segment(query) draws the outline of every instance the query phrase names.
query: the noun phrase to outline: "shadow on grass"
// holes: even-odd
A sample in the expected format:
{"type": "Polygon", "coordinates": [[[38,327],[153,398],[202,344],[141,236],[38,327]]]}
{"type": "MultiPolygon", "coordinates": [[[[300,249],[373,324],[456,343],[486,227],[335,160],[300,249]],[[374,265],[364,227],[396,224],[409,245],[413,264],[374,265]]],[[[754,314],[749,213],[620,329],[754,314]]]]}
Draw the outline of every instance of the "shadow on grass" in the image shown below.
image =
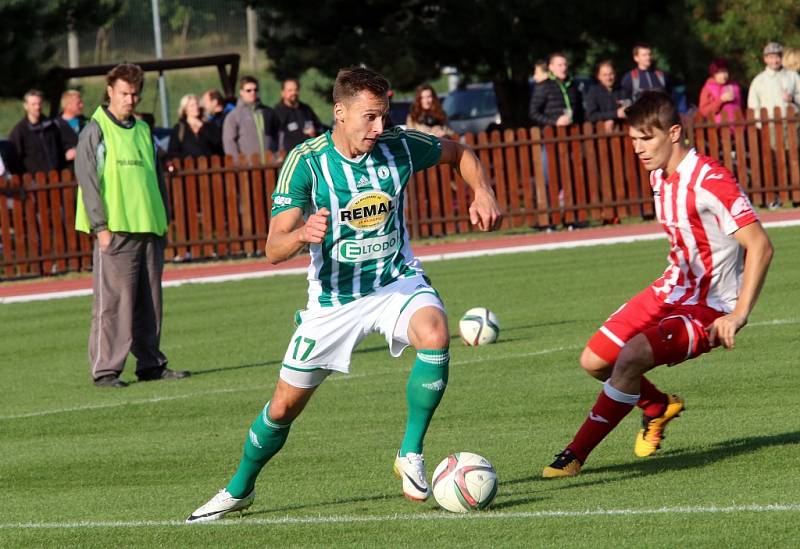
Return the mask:
{"type": "Polygon", "coordinates": [[[231,366],[223,366],[215,368],[200,370],[192,370],[191,373],[192,377],[204,375],[213,373],[233,371],[243,369],[255,368],[269,366],[276,366],[281,365],[282,361],[281,360],[273,361],[269,361],[231,366]]]}
{"type": "Polygon", "coordinates": [[[676,470],[700,468],[741,455],[751,453],[764,448],[796,444],[800,444],[800,431],[793,431],[779,434],[738,438],[717,443],[709,448],[697,449],[688,448],[666,452],[657,456],[638,461],[595,468],[588,467],[582,470],[580,476],[573,479],[543,479],[538,473],[531,476],[508,480],[501,479],[501,487],[533,483],[532,489],[513,494],[516,498],[493,505],[493,509],[511,508],[546,498],[531,496],[535,494],[550,491],[549,489],[566,490],[585,487],[663,473],[669,470],[676,470]],[[608,473],[620,473],[614,478],[609,478],[608,473]]]}
{"type": "Polygon", "coordinates": [[[382,494],[380,495],[346,498],[335,499],[304,504],[298,504],[279,507],[271,507],[259,510],[244,513],[245,517],[251,516],[266,515],[310,508],[331,506],[382,501],[389,501],[402,499],[403,496],[399,494],[382,494]]]}
{"type": "MultiPolygon", "coordinates": [[[[214,373],[224,372],[269,366],[279,366],[282,364],[282,360],[271,360],[273,361],[268,361],[228,366],[222,366],[215,368],[200,370],[192,370],[191,375],[194,376],[199,376],[214,373]]],[[[388,347],[385,345],[371,347],[359,348],[353,353],[354,355],[367,354],[382,351],[388,352],[388,347]]]]}

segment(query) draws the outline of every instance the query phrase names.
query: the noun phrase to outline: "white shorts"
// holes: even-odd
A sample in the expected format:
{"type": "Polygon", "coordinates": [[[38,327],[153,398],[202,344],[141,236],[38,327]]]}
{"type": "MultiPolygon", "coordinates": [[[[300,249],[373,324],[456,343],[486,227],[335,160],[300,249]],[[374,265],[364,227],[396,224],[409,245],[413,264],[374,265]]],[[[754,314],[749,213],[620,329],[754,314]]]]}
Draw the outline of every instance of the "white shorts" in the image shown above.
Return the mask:
{"type": "Polygon", "coordinates": [[[280,374],[281,379],[293,386],[303,388],[317,387],[332,370],[348,374],[352,351],[368,334],[375,332],[381,333],[387,341],[391,355],[397,358],[409,344],[407,332],[409,322],[414,313],[424,307],[431,306],[446,311],[437,293],[422,276],[400,279],[375,292],[344,305],[300,312],[300,323],[293,334],[286,352],[280,374]]]}

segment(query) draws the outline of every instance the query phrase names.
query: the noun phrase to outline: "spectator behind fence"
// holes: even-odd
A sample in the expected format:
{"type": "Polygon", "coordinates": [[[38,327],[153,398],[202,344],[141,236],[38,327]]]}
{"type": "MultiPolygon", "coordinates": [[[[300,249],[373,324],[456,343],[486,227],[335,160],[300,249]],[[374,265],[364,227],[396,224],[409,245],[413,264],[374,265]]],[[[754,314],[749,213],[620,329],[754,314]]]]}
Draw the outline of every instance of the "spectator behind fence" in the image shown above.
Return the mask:
{"type": "Polygon", "coordinates": [[[173,128],[170,137],[167,154],[167,158],[179,158],[208,156],[212,154],[211,144],[212,140],[210,125],[205,123],[202,118],[202,110],[197,96],[189,93],[181,98],[178,111],[178,121],[173,128]]]}
{"type": "Polygon", "coordinates": [[[597,85],[591,87],[587,93],[585,99],[586,117],[588,121],[596,123],[602,121],[605,131],[611,132],[618,121],[625,118],[625,108],[630,105],[630,101],[624,97],[624,92],[616,82],[616,76],[612,62],[608,59],[598,63],[595,75],[598,81],[597,85]]]}
{"type": "Polygon", "coordinates": [[[414,129],[440,138],[452,136],[456,134],[448,124],[448,118],[434,89],[428,84],[422,84],[416,88],[415,96],[406,119],[406,125],[408,129],[414,129]]]}
{"type": "Polygon", "coordinates": [[[581,93],[568,76],[568,62],[566,57],[563,53],[555,52],[548,57],[548,78],[535,86],[530,105],[529,114],[533,123],[541,127],[548,126],[565,126],[583,121],[583,103],[581,93]]]}
{"type": "Polygon", "coordinates": [[[23,105],[26,115],[12,130],[9,137],[14,149],[15,158],[10,169],[14,173],[30,173],[61,169],[65,163],[66,159],[58,128],[52,120],[46,119],[42,116],[43,93],[38,90],[30,90],[24,96],[23,105]]]}
{"type": "Polygon", "coordinates": [[[67,90],[62,94],[60,102],[61,108],[61,113],[55,119],[55,123],[59,130],[62,144],[65,154],[66,166],[72,168],[79,135],[89,120],[83,114],[84,103],[80,92],[76,90],[67,90]]]}
{"type": "Polygon", "coordinates": [[[275,105],[274,110],[276,122],[276,132],[278,136],[278,150],[289,151],[307,139],[317,136],[325,130],[319,119],[310,106],[299,100],[300,84],[296,78],[289,78],[283,81],[281,88],[281,100],[275,105]]]}
{"type": "Polygon", "coordinates": [[[784,68],[790,71],[798,72],[800,69],[800,49],[795,48],[785,47],[783,52],[782,59],[782,64],[784,68]]]}
{"type": "Polygon", "coordinates": [[[662,71],[654,68],[654,64],[652,48],[648,45],[643,43],[637,43],[633,49],[633,57],[636,67],[624,75],[621,84],[626,98],[635,101],[641,94],[644,90],[658,90],[663,91],[669,95],[672,91],[670,81],[668,75],[662,71]]]}
{"type": "Polygon", "coordinates": [[[98,107],[79,139],[75,163],[76,175],[79,186],[76,217],[76,230],[96,235],[93,256],[93,301],[88,353],[92,379],[97,387],[127,387],[120,377],[129,351],[137,358],[136,375],[140,381],[184,378],[188,373],[167,368],[167,359],[160,349],[162,310],[162,277],[168,220],[166,191],[149,127],[134,116],[134,109],[139,100],[143,83],[143,71],[138,65],[123,63],[113,68],[106,76],[108,104],[98,107]]]}
{"type": "Polygon", "coordinates": [[[214,155],[224,156],[225,153],[223,148],[222,135],[224,121],[227,115],[225,100],[219,91],[211,89],[205,92],[202,97],[202,104],[206,117],[206,126],[210,151],[214,155]]]}
{"type": "Polygon", "coordinates": [[[722,112],[727,113],[727,120],[734,120],[737,113],[741,114],[742,104],[741,90],[739,84],[730,80],[727,62],[723,59],[717,59],[709,65],[709,76],[700,92],[699,103],[699,111],[703,117],[712,118],[718,123],[722,121],[722,112]]]}
{"type": "Polygon", "coordinates": [[[273,110],[263,105],[260,101],[258,80],[251,76],[244,76],[240,79],[239,88],[239,99],[236,107],[227,115],[223,124],[223,145],[225,154],[232,155],[236,160],[240,154],[246,155],[248,162],[252,154],[259,154],[262,163],[266,161],[265,150],[277,151],[277,140],[275,136],[275,116],[273,110]]]}
{"type": "Polygon", "coordinates": [[[756,111],[756,117],[759,117],[760,108],[767,108],[771,118],[775,107],[780,107],[783,115],[787,114],[787,110],[791,105],[795,110],[800,103],[800,77],[796,71],[787,70],[782,63],[783,48],[778,42],[771,42],[763,49],[763,58],[766,68],[753,79],[750,85],[747,102],[747,107],[756,111]]]}

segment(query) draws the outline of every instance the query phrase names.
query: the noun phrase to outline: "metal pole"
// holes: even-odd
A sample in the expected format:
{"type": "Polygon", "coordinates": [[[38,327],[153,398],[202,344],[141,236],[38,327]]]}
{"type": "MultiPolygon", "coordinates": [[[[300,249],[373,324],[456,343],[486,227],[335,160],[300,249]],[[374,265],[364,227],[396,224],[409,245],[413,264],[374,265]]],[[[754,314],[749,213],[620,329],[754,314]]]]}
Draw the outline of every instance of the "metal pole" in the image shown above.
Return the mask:
{"type": "Polygon", "coordinates": [[[256,42],[257,40],[257,15],[255,9],[249,5],[246,8],[246,17],[247,43],[250,67],[254,74],[258,69],[258,62],[256,42]]]}
{"type": "Polygon", "coordinates": [[[78,35],[76,31],[70,28],[67,35],[68,51],[68,60],[70,69],[78,67],[80,63],[79,56],[79,46],[78,35]]]}
{"type": "MultiPolygon", "coordinates": [[[[163,58],[163,54],[159,10],[159,4],[158,0],[151,0],[153,19],[153,23],[156,57],[159,61],[163,58]]],[[[168,105],[166,85],[163,71],[159,71],[159,78],[158,83],[161,108],[161,125],[164,127],[169,127],[168,105]]]]}

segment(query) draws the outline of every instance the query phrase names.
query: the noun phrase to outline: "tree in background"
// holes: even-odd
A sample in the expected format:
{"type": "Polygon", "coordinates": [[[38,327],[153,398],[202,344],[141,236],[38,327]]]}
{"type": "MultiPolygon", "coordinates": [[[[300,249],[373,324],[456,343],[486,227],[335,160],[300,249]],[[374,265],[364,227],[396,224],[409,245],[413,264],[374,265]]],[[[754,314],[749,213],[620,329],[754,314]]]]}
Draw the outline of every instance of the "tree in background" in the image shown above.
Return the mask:
{"type": "Polygon", "coordinates": [[[691,68],[690,55],[685,52],[692,38],[683,31],[688,25],[683,1],[625,0],[602,2],[587,0],[559,3],[546,0],[479,0],[468,2],[457,0],[331,0],[321,3],[298,0],[247,0],[259,13],[261,38],[259,44],[272,62],[272,69],[278,78],[299,74],[313,66],[331,78],[342,65],[365,64],[385,74],[396,89],[406,91],[425,81],[437,78],[443,66],[454,66],[469,79],[493,81],[502,118],[507,126],[528,126],[529,79],[534,61],[558,49],[569,55],[571,65],[589,74],[595,61],[610,55],[617,61],[620,74],[631,67],[630,49],[636,41],[651,41],[664,56],[663,64],[681,75],[691,68]]]}
{"type": "Polygon", "coordinates": [[[785,46],[800,47],[800,3],[795,0],[687,0],[692,15],[690,19],[695,32],[701,42],[717,57],[726,57],[734,62],[734,75],[741,78],[745,84],[764,68],[762,53],[765,44],[771,41],[779,41],[785,46]]]}
{"type": "Polygon", "coordinates": [[[0,97],[20,97],[28,89],[35,86],[46,89],[47,85],[44,75],[56,51],[56,43],[63,41],[68,28],[78,31],[98,28],[121,8],[121,0],[6,0],[0,3],[0,73],[3,77],[0,81],[0,97]]]}

